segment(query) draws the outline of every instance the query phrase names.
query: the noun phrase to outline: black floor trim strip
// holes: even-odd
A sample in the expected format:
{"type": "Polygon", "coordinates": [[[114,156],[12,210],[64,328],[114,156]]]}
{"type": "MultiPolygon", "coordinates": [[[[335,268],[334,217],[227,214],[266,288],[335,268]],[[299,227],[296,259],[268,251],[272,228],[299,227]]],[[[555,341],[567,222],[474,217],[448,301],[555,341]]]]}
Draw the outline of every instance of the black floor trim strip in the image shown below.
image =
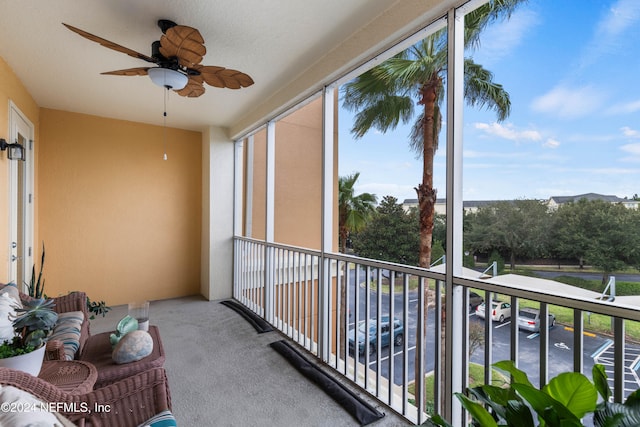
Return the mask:
{"type": "Polygon", "coordinates": [[[314,382],[347,411],[363,426],[379,420],[384,417],[384,413],[380,412],[348,389],[307,360],[305,356],[284,340],[271,343],[270,346],[280,353],[284,357],[299,371],[305,376],[314,382]]]}
{"type": "Polygon", "coordinates": [[[236,311],[242,316],[260,333],[270,332],[273,331],[273,327],[267,322],[241,304],[235,301],[231,300],[226,300],[219,302],[222,304],[236,311]]]}

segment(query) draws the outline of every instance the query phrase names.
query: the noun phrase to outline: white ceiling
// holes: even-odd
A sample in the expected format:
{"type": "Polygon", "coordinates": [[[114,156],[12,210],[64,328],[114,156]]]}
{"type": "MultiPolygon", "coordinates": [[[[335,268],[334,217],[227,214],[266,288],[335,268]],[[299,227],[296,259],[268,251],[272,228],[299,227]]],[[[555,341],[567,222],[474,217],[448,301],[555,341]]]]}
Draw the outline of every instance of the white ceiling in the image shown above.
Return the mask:
{"type": "Polygon", "coordinates": [[[0,54],[18,76],[38,105],[42,107],[162,125],[164,91],[145,77],[104,76],[101,72],[144,66],[148,63],[98,45],[70,31],[63,26],[63,22],[150,56],[151,43],[162,35],[156,24],[158,19],[170,19],[179,24],[197,28],[205,39],[207,53],[202,63],[236,69],[248,74],[256,81],[253,86],[239,90],[219,89],[205,85],[206,93],[198,98],[184,98],[170,92],[167,106],[167,126],[200,131],[209,126],[231,127],[242,116],[300,75],[321,57],[401,0],[104,0],[0,0],[0,54]]]}

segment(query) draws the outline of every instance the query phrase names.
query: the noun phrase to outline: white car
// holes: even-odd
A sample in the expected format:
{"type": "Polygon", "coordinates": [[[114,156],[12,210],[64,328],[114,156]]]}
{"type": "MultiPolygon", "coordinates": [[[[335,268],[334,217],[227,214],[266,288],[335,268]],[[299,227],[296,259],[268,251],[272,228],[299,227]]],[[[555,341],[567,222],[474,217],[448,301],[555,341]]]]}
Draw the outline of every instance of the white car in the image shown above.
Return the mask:
{"type": "MultiPolygon", "coordinates": [[[[504,320],[511,317],[511,307],[510,303],[499,301],[492,301],[491,304],[492,305],[491,318],[494,321],[504,322],[504,320]]],[[[476,309],[476,315],[481,318],[485,319],[485,308],[486,304],[482,302],[476,309]]]]}

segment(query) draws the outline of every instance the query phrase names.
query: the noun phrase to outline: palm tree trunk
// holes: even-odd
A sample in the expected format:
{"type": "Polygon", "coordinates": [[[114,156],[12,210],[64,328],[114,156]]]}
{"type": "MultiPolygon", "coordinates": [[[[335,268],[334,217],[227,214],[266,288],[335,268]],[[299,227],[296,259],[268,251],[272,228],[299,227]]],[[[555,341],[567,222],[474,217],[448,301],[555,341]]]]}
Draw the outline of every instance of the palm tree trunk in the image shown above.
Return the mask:
{"type": "MultiPolygon", "coordinates": [[[[436,146],[435,141],[435,109],[439,91],[442,85],[442,80],[435,74],[421,89],[421,98],[419,102],[424,106],[423,130],[424,134],[423,145],[423,173],[422,182],[416,189],[419,207],[420,239],[419,267],[430,268],[432,239],[434,220],[434,210],[437,197],[437,193],[433,186],[433,165],[436,146]]],[[[425,281],[423,335],[422,340],[423,348],[426,342],[426,335],[429,299],[428,281],[425,281]]],[[[420,355],[424,353],[416,349],[415,366],[420,367],[420,355]]]]}
{"type": "Polygon", "coordinates": [[[422,87],[420,103],[424,106],[423,130],[424,134],[423,147],[423,173],[422,182],[416,189],[418,198],[420,219],[420,243],[419,266],[425,268],[429,268],[431,259],[431,254],[432,236],[434,221],[434,212],[437,196],[437,192],[433,187],[433,166],[436,147],[435,140],[436,136],[435,131],[435,108],[442,82],[436,74],[429,82],[422,87]]]}

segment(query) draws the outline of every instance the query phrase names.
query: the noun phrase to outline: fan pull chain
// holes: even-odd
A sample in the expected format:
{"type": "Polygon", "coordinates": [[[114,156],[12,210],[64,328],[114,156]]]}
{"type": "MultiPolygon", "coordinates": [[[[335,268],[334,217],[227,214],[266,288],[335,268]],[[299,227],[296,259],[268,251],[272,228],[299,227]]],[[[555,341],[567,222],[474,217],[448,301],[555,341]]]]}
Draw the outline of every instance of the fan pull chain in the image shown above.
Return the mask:
{"type": "Polygon", "coordinates": [[[164,94],[164,102],[163,123],[163,148],[164,152],[163,156],[163,160],[167,161],[167,154],[166,150],[167,142],[167,130],[166,126],[167,108],[167,100],[168,96],[169,88],[167,88],[164,94]]]}

